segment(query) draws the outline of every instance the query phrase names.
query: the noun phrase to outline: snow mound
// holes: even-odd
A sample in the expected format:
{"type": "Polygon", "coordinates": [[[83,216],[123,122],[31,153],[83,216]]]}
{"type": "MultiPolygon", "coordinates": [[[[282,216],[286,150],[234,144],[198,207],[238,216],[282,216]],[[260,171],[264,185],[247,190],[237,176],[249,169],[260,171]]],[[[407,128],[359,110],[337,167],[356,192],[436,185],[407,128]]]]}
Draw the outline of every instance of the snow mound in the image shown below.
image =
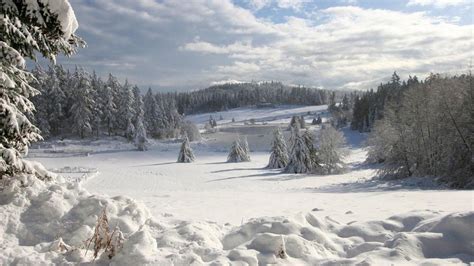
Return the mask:
{"type": "MultiPolygon", "coordinates": [[[[382,221],[356,222],[342,225],[329,217],[320,217],[312,213],[305,214],[301,213],[292,218],[280,217],[266,217],[250,220],[246,223],[234,228],[204,221],[193,222],[175,220],[171,217],[161,217],[159,221],[152,217],[145,206],[129,198],[120,196],[112,198],[93,195],[82,189],[80,183],[38,183],[16,194],[14,199],[1,201],[0,210],[0,264],[59,264],[93,262],[92,251],[87,251],[86,240],[92,236],[97,218],[105,207],[111,228],[118,226],[126,239],[122,248],[112,260],[100,255],[95,261],[99,264],[136,265],[150,264],[181,265],[225,264],[248,265],[274,264],[287,265],[318,264],[370,265],[391,264],[419,264],[424,263],[433,265],[462,264],[474,260],[474,231],[474,212],[443,214],[432,211],[417,211],[394,216],[382,221]]],[[[2,191],[1,198],[6,198],[12,195],[2,191]]]]}

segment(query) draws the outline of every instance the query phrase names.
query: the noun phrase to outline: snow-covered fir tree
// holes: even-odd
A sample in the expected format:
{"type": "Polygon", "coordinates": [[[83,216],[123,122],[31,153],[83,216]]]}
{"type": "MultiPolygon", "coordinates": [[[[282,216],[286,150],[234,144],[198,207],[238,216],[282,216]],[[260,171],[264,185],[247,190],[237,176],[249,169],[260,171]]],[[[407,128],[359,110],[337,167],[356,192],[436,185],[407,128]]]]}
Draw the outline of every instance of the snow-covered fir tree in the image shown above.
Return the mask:
{"type": "Polygon", "coordinates": [[[193,152],[190,146],[188,137],[185,135],[182,143],[181,148],[179,153],[177,162],[182,163],[189,163],[194,161],[195,159],[194,153],[193,152]]]}
{"type": "Polygon", "coordinates": [[[300,129],[301,128],[303,129],[306,128],[306,124],[305,119],[303,115],[302,114],[299,118],[300,129]]]}
{"type": "Polygon", "coordinates": [[[136,128],[132,122],[132,118],[129,118],[127,121],[127,128],[125,134],[126,138],[130,141],[132,141],[135,135],[136,128]]]}
{"type": "Polygon", "coordinates": [[[271,153],[268,166],[266,167],[272,169],[285,168],[287,165],[289,160],[288,155],[288,151],[286,143],[280,128],[278,128],[274,131],[274,135],[271,153]]]}
{"type": "Polygon", "coordinates": [[[132,121],[134,113],[133,106],[134,98],[131,86],[128,82],[128,80],[126,80],[122,87],[121,85],[119,97],[120,97],[120,104],[118,108],[119,117],[118,118],[120,126],[125,134],[124,134],[127,139],[131,140],[133,137],[134,125],[133,127],[132,121]]]}
{"type": "Polygon", "coordinates": [[[136,124],[135,135],[134,137],[135,145],[139,151],[146,151],[148,148],[148,141],[145,127],[143,121],[143,116],[139,116],[137,119],[136,124]]]}
{"type": "Polygon", "coordinates": [[[244,161],[251,161],[250,156],[250,150],[247,138],[246,136],[242,136],[241,138],[240,136],[240,143],[242,148],[244,152],[243,162],[244,161]]]}
{"type": "Polygon", "coordinates": [[[144,98],[144,119],[147,130],[152,136],[156,136],[158,135],[159,127],[158,123],[160,114],[158,113],[160,112],[159,107],[153,94],[151,90],[151,88],[149,88],[144,98]]]}
{"type": "Polygon", "coordinates": [[[98,78],[96,74],[94,70],[92,74],[90,84],[91,82],[91,91],[90,89],[91,96],[94,101],[91,109],[92,111],[92,129],[97,138],[100,136],[100,132],[102,121],[102,115],[104,103],[102,97],[101,99],[102,82],[99,77],[98,78]]]}
{"type": "Polygon", "coordinates": [[[321,164],[321,159],[319,158],[318,151],[315,146],[314,143],[314,139],[313,135],[310,130],[306,130],[303,134],[303,138],[308,149],[311,162],[312,169],[310,170],[313,172],[320,172],[321,164]]]}
{"type": "Polygon", "coordinates": [[[291,173],[308,173],[312,171],[312,162],[310,152],[304,139],[301,134],[298,126],[292,128],[292,143],[289,155],[289,160],[288,164],[285,168],[284,172],[291,173]]]}
{"type": "Polygon", "coordinates": [[[247,160],[247,156],[242,146],[241,145],[239,138],[237,138],[233,143],[231,147],[230,151],[228,155],[227,162],[244,162],[247,160]]]}
{"type": "Polygon", "coordinates": [[[133,105],[132,103],[133,117],[132,121],[136,126],[136,122],[140,116],[143,117],[144,115],[143,105],[143,101],[142,97],[141,92],[138,86],[134,86],[133,89],[133,105]]]}
{"type": "Polygon", "coordinates": [[[72,127],[75,132],[82,138],[88,135],[92,132],[92,109],[94,102],[91,96],[90,91],[90,81],[88,75],[83,71],[77,71],[75,77],[76,83],[74,97],[74,102],[71,108],[72,120],[72,127]]]}
{"type": "Polygon", "coordinates": [[[76,47],[82,45],[83,41],[74,35],[77,26],[77,22],[73,14],[71,6],[67,0],[60,0],[53,2],[63,8],[52,8],[49,1],[22,1],[4,0],[0,6],[0,96],[0,154],[0,177],[8,176],[27,171],[21,160],[21,156],[26,154],[30,143],[41,139],[38,129],[32,124],[28,118],[34,110],[34,106],[29,98],[35,95],[39,92],[29,84],[35,79],[32,74],[26,71],[25,57],[35,60],[38,53],[54,62],[57,54],[62,53],[68,55],[74,54],[76,47]],[[57,14],[64,11],[65,13],[57,14]]]}
{"type": "Polygon", "coordinates": [[[116,124],[115,120],[116,118],[115,113],[116,115],[116,107],[114,101],[113,93],[112,89],[108,86],[104,85],[102,92],[103,107],[102,108],[102,120],[104,121],[109,137],[112,133],[114,128],[115,123],[116,124]]]}

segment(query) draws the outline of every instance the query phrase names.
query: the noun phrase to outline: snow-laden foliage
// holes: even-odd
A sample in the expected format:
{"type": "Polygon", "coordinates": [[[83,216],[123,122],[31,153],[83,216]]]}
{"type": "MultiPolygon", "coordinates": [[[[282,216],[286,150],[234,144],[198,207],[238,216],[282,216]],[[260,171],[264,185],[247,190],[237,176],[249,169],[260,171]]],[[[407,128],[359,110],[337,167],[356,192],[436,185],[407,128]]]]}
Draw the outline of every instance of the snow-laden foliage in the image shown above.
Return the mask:
{"type": "Polygon", "coordinates": [[[104,134],[113,135],[122,135],[132,142],[137,125],[137,117],[141,115],[147,131],[147,135],[158,138],[171,138],[178,137],[183,126],[182,117],[178,113],[174,103],[158,97],[150,91],[143,98],[137,85],[133,87],[127,82],[121,84],[115,76],[109,74],[107,81],[104,81],[94,73],[91,74],[80,68],[70,72],[59,65],[49,67],[51,71],[44,71],[38,66],[33,72],[37,80],[31,84],[38,88],[41,93],[31,99],[38,107],[35,115],[36,123],[42,132],[46,132],[48,137],[63,137],[68,136],[89,137],[94,136],[99,137],[104,134]],[[85,122],[86,125],[82,129],[77,126],[85,122]],[[72,109],[87,110],[82,113],[72,109]],[[77,125],[71,128],[71,123],[77,125]]]}
{"type": "Polygon", "coordinates": [[[291,138],[291,146],[289,154],[289,161],[287,165],[284,170],[287,173],[308,173],[312,171],[313,167],[310,151],[302,135],[298,126],[292,127],[291,138]]]}
{"type": "Polygon", "coordinates": [[[333,173],[340,173],[345,167],[342,161],[343,156],[345,155],[345,151],[343,147],[345,143],[345,139],[343,134],[330,125],[324,125],[321,130],[319,136],[319,143],[317,153],[317,160],[321,166],[324,173],[328,174],[333,173]]]}
{"type": "Polygon", "coordinates": [[[470,75],[464,75],[452,77],[442,77],[438,75],[432,75],[422,82],[412,78],[407,82],[399,83],[392,82],[392,86],[399,88],[395,92],[384,90],[382,86],[370,99],[367,95],[366,106],[372,111],[376,105],[373,101],[386,98],[386,103],[382,113],[375,112],[375,120],[369,140],[370,148],[369,161],[384,163],[379,172],[382,176],[392,178],[401,178],[411,176],[429,176],[438,177],[455,187],[474,187],[473,138],[473,133],[474,118],[472,110],[474,90],[473,82],[474,78],[470,75]]]}
{"type": "Polygon", "coordinates": [[[250,150],[247,138],[246,136],[242,136],[241,138],[240,136],[240,144],[242,148],[244,153],[243,156],[243,161],[251,161],[250,154],[250,150]]]}
{"type": "Polygon", "coordinates": [[[148,145],[149,141],[148,141],[145,127],[141,117],[139,117],[136,123],[135,138],[134,136],[135,144],[136,146],[139,151],[145,151],[148,149],[148,145]]]}
{"type": "Polygon", "coordinates": [[[227,158],[227,162],[246,162],[250,160],[250,158],[248,154],[242,145],[240,138],[237,138],[233,143],[231,147],[230,151],[227,158]]]}
{"type": "Polygon", "coordinates": [[[189,140],[192,141],[200,141],[202,138],[201,134],[197,125],[193,123],[190,121],[184,121],[182,125],[181,126],[181,135],[185,135],[188,136],[189,140]]]}
{"type": "MultiPolygon", "coordinates": [[[[21,159],[20,154],[25,155],[29,144],[40,139],[39,130],[27,119],[35,109],[29,98],[35,95],[39,92],[29,84],[34,82],[34,76],[25,70],[25,56],[34,60],[37,52],[54,61],[57,54],[62,53],[68,55],[74,54],[76,47],[83,44],[82,40],[73,34],[77,27],[77,22],[68,0],[40,0],[20,1],[6,0],[1,2],[0,9],[0,153],[4,154],[13,149],[16,158],[21,159]]],[[[22,164],[5,158],[0,163],[4,166],[0,176],[15,174],[20,169],[14,165],[22,164]]]]}
{"type": "Polygon", "coordinates": [[[177,162],[182,163],[189,163],[194,161],[195,159],[194,153],[193,152],[190,146],[189,140],[187,136],[184,136],[184,138],[179,153],[177,162]]]}
{"type": "Polygon", "coordinates": [[[90,85],[90,80],[87,73],[81,70],[75,72],[75,83],[74,98],[75,100],[71,107],[72,121],[72,129],[82,138],[92,133],[92,125],[93,119],[92,108],[94,105],[94,100],[91,96],[90,85]]]}
{"type": "Polygon", "coordinates": [[[287,145],[280,128],[277,128],[274,132],[274,134],[272,146],[271,153],[268,165],[267,167],[270,168],[276,169],[281,168],[285,168],[289,162],[287,145]]]}

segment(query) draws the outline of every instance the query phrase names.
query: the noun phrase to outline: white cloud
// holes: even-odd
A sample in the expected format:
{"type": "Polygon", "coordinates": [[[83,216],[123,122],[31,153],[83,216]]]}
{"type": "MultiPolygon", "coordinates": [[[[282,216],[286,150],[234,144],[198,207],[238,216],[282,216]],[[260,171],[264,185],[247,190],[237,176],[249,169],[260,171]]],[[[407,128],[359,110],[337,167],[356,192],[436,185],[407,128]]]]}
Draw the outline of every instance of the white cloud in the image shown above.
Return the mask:
{"type": "Polygon", "coordinates": [[[311,21],[299,18],[290,18],[284,23],[274,25],[280,37],[256,46],[250,42],[237,42],[227,45],[220,45],[202,41],[189,43],[183,46],[183,51],[220,54],[228,58],[238,60],[234,65],[216,66],[217,74],[225,73],[227,78],[242,78],[241,74],[252,73],[251,79],[270,79],[277,77],[289,83],[302,83],[306,85],[348,87],[358,84],[365,84],[396,70],[404,74],[435,71],[447,71],[454,68],[459,70],[466,66],[469,58],[472,26],[461,26],[428,16],[424,13],[405,13],[385,10],[365,9],[357,7],[333,7],[322,11],[327,17],[326,22],[319,25],[312,25],[311,21]],[[257,78],[255,71],[259,71],[257,78]]]}
{"type": "Polygon", "coordinates": [[[402,74],[456,71],[463,71],[467,66],[471,57],[472,25],[459,25],[455,20],[439,16],[435,17],[423,12],[409,13],[377,9],[368,9],[352,6],[334,7],[316,11],[318,19],[289,17],[283,22],[276,23],[266,19],[256,17],[251,11],[235,5],[229,0],[190,0],[185,2],[170,0],[157,1],[151,0],[118,0],[113,1],[95,1],[94,6],[80,5],[78,9],[73,3],[83,33],[87,33],[89,48],[80,51],[79,55],[72,58],[72,63],[84,63],[96,68],[102,63],[105,74],[109,71],[129,77],[131,81],[141,84],[157,84],[161,86],[204,87],[216,80],[280,80],[287,83],[332,88],[365,86],[378,83],[382,77],[388,76],[395,70],[402,74]]]}
{"type": "Polygon", "coordinates": [[[407,6],[433,6],[437,8],[444,8],[450,6],[456,6],[472,4],[472,0],[409,0],[407,4],[407,6]]]}
{"type": "Polygon", "coordinates": [[[267,7],[273,4],[275,4],[278,8],[291,9],[295,10],[296,11],[300,11],[304,5],[305,4],[310,2],[312,0],[249,0],[247,1],[254,10],[259,10],[265,7],[267,7]]]}

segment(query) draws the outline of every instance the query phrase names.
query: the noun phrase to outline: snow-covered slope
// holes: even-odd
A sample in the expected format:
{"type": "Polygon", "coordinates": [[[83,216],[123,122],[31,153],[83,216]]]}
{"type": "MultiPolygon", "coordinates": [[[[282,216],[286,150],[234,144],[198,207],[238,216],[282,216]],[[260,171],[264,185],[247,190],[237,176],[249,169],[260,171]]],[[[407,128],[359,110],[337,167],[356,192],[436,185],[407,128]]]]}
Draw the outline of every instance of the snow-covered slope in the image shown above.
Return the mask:
{"type": "MultiPolygon", "coordinates": [[[[105,206],[112,226],[119,225],[126,238],[122,251],[110,261],[104,256],[97,262],[104,263],[112,262],[120,265],[141,264],[179,265],[198,264],[223,264],[252,265],[272,263],[291,265],[318,264],[363,264],[374,265],[397,264],[461,264],[474,260],[473,243],[474,213],[472,209],[473,192],[446,190],[422,178],[403,181],[384,182],[370,179],[375,175],[375,166],[365,164],[366,152],[362,145],[364,135],[344,129],[349,153],[345,160],[350,167],[346,174],[322,176],[281,174],[278,170],[265,169],[269,155],[265,147],[269,144],[271,128],[262,130],[263,122],[274,121],[273,126],[285,127],[290,116],[325,111],[322,107],[282,108],[276,109],[238,109],[222,113],[224,119],[235,117],[236,123],[219,123],[221,132],[205,135],[202,142],[192,143],[196,156],[196,162],[188,164],[176,164],[180,141],[155,142],[147,153],[135,151],[117,139],[97,142],[68,141],[51,147],[47,143],[30,153],[49,168],[64,172],[83,171],[77,176],[87,178],[82,182],[66,182],[59,184],[38,184],[23,191],[23,196],[13,200],[8,194],[1,194],[0,264],[19,264],[80,262],[93,260],[89,251],[87,257],[82,242],[91,236],[97,216],[105,206]],[[237,134],[227,130],[234,127],[245,128],[250,143],[252,161],[247,163],[225,163],[230,140],[237,134]],[[67,244],[79,248],[74,250],[57,251],[59,236],[67,244]],[[260,125],[244,125],[243,121],[252,116],[260,125]]],[[[189,117],[192,121],[205,123],[210,114],[189,117]]],[[[212,114],[217,120],[221,114],[212,114]]],[[[310,130],[320,130],[317,125],[310,130]]]]}

